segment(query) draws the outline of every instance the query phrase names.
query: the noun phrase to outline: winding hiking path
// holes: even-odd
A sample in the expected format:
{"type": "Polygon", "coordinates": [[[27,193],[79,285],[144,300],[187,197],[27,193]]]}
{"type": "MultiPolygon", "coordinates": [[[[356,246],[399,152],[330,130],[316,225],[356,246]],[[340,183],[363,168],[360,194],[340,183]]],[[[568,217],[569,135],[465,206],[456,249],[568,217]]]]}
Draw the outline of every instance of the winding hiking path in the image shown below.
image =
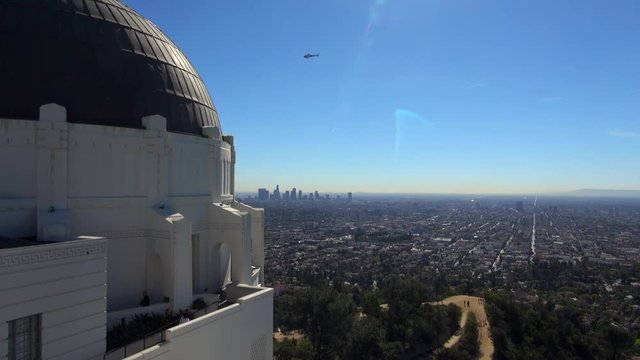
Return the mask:
{"type": "MultiPolygon", "coordinates": [[[[490,336],[489,325],[484,306],[484,298],[464,295],[455,295],[436,303],[442,305],[454,304],[461,308],[462,314],[460,321],[460,327],[463,328],[468,316],[468,312],[473,312],[479,325],[483,324],[484,320],[486,320],[486,326],[479,326],[479,341],[481,354],[480,359],[485,360],[490,360],[493,358],[494,346],[490,336]],[[468,302],[469,306],[464,305],[468,302]]],[[[462,335],[453,335],[444,345],[445,348],[449,348],[455,345],[460,339],[462,335]]]]}

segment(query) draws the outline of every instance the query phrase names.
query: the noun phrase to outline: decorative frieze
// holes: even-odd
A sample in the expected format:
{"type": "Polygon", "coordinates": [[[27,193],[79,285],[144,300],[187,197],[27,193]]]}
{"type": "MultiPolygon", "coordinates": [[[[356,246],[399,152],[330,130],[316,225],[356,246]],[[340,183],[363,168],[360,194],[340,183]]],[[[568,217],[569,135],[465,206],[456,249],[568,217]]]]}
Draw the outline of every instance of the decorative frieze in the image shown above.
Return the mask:
{"type": "Polygon", "coordinates": [[[93,242],[89,244],[71,246],[67,243],[53,245],[47,244],[30,246],[21,248],[16,252],[17,248],[0,251],[0,268],[4,268],[42,263],[77,257],[100,255],[106,256],[107,247],[106,242],[102,241],[97,243],[93,242]]]}

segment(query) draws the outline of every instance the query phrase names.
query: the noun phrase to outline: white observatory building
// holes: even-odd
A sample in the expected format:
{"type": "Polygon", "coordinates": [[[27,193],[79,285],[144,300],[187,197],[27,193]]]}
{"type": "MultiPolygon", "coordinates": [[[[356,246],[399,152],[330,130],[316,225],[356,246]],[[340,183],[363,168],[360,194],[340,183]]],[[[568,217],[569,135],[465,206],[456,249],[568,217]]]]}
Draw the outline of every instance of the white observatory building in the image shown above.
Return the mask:
{"type": "Polygon", "coordinates": [[[272,359],[272,289],[262,287],[264,267],[264,213],[234,200],[235,152],[233,137],[223,133],[216,110],[204,83],[186,57],[158,27],[118,0],[0,0],[0,359],[272,359]],[[190,308],[196,299],[205,305],[189,321],[162,328],[131,343],[107,351],[107,331],[115,326],[124,326],[138,315],[175,313],[190,308]]]}

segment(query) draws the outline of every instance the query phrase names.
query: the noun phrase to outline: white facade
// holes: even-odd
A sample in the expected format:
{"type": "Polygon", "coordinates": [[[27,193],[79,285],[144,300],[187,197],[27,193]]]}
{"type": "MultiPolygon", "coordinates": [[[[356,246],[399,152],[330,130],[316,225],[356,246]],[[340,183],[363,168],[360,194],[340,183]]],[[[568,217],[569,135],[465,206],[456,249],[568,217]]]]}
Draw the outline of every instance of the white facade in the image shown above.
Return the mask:
{"type": "Polygon", "coordinates": [[[8,321],[40,313],[41,319],[41,353],[43,359],[102,359],[105,347],[106,319],[106,269],[107,241],[98,238],[88,239],[0,250],[0,359],[5,360],[8,356],[8,321]]]}
{"type": "Polygon", "coordinates": [[[273,297],[273,289],[243,286],[228,288],[234,304],[226,308],[196,319],[168,330],[166,334],[167,341],[127,358],[131,360],[153,359],[162,360],[184,360],[187,353],[189,359],[204,359],[219,360],[236,359],[265,360],[270,359],[273,351],[272,329],[273,325],[272,311],[273,297]]]}
{"type": "MultiPolygon", "coordinates": [[[[235,150],[232,136],[222,136],[218,127],[204,127],[201,136],[166,132],[166,119],[156,115],[140,119],[144,129],[138,129],[71,123],[66,123],[66,109],[55,104],[41,106],[39,120],[0,119],[0,179],[0,237],[17,238],[34,237],[41,241],[64,241],[81,236],[103,237],[108,242],[106,310],[113,313],[126,312],[137,307],[144,291],[148,293],[152,307],[177,311],[191,305],[195,294],[220,292],[227,284],[259,286],[262,282],[264,262],[263,242],[264,212],[233,201],[235,150]]],[[[271,358],[271,292],[267,291],[260,296],[259,306],[248,307],[239,303],[240,310],[221,320],[212,319],[200,330],[172,336],[172,349],[178,349],[184,340],[195,351],[199,340],[221,331],[238,338],[266,336],[263,358],[271,358]]],[[[224,358],[204,350],[191,355],[181,357],[174,351],[172,358],[224,358]]],[[[29,277],[22,277],[8,287],[22,286],[21,281],[31,281],[29,277]]],[[[0,311],[5,297],[6,290],[0,290],[0,311]]],[[[0,312],[0,325],[10,319],[0,312]]],[[[0,345],[6,336],[0,326],[0,345]]],[[[100,351],[104,352],[104,328],[100,351]]],[[[36,306],[27,311],[44,312],[36,306]]],[[[1,289],[9,286],[2,280],[1,289]]],[[[87,358],[79,355],[64,358],[87,358]]],[[[250,358],[243,355],[233,359],[250,358]]],[[[58,268],[51,268],[53,275],[58,268]]]]}

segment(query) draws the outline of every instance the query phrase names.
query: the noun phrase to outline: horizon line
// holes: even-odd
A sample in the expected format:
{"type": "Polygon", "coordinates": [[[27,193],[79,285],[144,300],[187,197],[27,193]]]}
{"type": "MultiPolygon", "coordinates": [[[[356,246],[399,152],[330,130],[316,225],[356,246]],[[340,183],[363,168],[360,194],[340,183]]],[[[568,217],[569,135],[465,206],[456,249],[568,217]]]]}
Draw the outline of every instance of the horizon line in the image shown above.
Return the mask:
{"type": "MultiPolygon", "coordinates": [[[[640,189],[606,189],[584,188],[570,190],[556,191],[529,192],[525,191],[521,192],[457,192],[453,191],[447,192],[413,192],[391,191],[330,191],[318,192],[325,194],[346,194],[350,192],[355,195],[405,195],[446,195],[469,196],[475,196],[480,195],[485,196],[489,195],[494,196],[513,196],[517,195],[532,196],[567,195],[580,196],[580,192],[609,192],[621,195],[631,193],[637,193],[630,197],[640,197],[640,189]]],[[[248,191],[244,190],[240,190],[235,193],[254,194],[257,190],[248,191]]],[[[585,196],[594,197],[606,197],[608,194],[588,194],[585,196]]],[[[302,193],[307,196],[307,191],[302,193]]]]}

